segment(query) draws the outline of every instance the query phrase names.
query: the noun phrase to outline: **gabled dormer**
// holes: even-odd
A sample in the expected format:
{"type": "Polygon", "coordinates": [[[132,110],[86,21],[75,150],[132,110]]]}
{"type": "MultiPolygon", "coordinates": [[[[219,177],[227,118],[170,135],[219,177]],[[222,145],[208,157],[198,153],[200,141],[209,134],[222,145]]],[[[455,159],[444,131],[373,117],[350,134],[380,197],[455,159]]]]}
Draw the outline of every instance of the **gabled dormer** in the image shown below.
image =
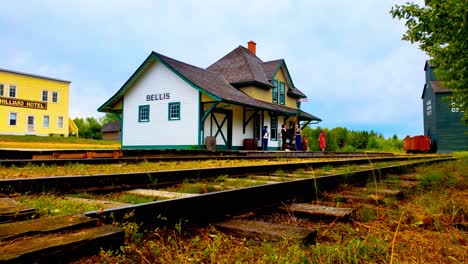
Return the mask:
{"type": "Polygon", "coordinates": [[[285,62],[283,59],[264,62],[256,56],[256,42],[250,41],[247,48],[240,46],[235,49],[206,69],[212,71],[222,74],[229,83],[251,97],[265,102],[287,106],[293,108],[297,108],[297,100],[306,97],[299,89],[295,88],[285,62]]]}

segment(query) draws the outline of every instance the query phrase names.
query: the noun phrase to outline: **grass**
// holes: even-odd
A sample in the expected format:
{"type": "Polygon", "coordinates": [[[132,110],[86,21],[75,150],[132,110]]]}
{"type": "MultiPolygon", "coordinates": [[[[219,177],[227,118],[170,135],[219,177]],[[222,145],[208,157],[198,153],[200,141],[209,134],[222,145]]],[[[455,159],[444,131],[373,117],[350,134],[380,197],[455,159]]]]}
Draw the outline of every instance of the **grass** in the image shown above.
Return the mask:
{"type": "Polygon", "coordinates": [[[23,136],[5,135],[0,135],[0,148],[8,148],[19,149],[23,148],[28,149],[120,149],[120,143],[116,141],[109,141],[88,139],[72,137],[64,137],[42,136],[37,136],[27,135],[23,136]]]}
{"type": "Polygon", "coordinates": [[[96,204],[78,202],[76,201],[65,200],[61,196],[57,196],[53,194],[43,194],[38,196],[28,195],[22,195],[16,198],[21,204],[31,207],[36,209],[40,215],[54,216],[71,214],[80,213],[102,209],[100,205],[96,204]]]}

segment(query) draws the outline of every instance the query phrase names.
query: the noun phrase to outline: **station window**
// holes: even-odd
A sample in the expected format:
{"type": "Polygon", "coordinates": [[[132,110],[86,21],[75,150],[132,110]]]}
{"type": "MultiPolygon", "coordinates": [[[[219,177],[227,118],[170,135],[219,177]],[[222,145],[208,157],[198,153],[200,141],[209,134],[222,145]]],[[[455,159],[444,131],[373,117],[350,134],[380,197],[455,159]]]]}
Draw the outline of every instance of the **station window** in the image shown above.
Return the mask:
{"type": "Polygon", "coordinates": [[[16,86],[14,85],[10,85],[9,90],[9,97],[16,97],[16,86]]]}
{"type": "Polygon", "coordinates": [[[278,81],[276,80],[271,81],[273,82],[274,88],[272,90],[272,102],[274,103],[278,103],[278,81]]]}
{"type": "Polygon", "coordinates": [[[278,121],[277,116],[271,116],[271,132],[270,130],[271,140],[273,141],[277,141],[278,139],[278,121]]]}
{"type": "Polygon", "coordinates": [[[280,81],[279,94],[279,103],[282,105],[286,104],[285,103],[285,83],[281,82],[280,81]]]}
{"type": "Polygon", "coordinates": [[[52,93],[52,102],[57,103],[58,101],[58,92],[54,91],[52,93]]]}
{"type": "Polygon", "coordinates": [[[180,120],[180,102],[177,102],[173,103],[169,103],[168,118],[170,120],[180,120]]]}
{"type": "Polygon", "coordinates": [[[4,94],[4,84],[0,84],[0,96],[3,96],[4,94]]]}
{"type": "Polygon", "coordinates": [[[42,93],[42,101],[47,102],[48,100],[48,91],[47,90],[43,90],[42,93]]]}
{"type": "Polygon", "coordinates": [[[140,106],[139,107],[139,116],[138,118],[139,122],[149,122],[150,108],[150,106],[148,105],[142,105],[140,106]]]}
{"type": "Polygon", "coordinates": [[[9,121],[9,125],[12,126],[16,126],[17,120],[17,113],[13,112],[10,112],[9,121]]]}
{"type": "Polygon", "coordinates": [[[43,127],[45,128],[49,128],[49,117],[48,115],[44,115],[43,118],[43,127]]]}
{"type": "Polygon", "coordinates": [[[59,129],[63,128],[63,117],[61,116],[58,117],[58,123],[57,121],[58,127],[59,128],[61,128],[59,129]]]}

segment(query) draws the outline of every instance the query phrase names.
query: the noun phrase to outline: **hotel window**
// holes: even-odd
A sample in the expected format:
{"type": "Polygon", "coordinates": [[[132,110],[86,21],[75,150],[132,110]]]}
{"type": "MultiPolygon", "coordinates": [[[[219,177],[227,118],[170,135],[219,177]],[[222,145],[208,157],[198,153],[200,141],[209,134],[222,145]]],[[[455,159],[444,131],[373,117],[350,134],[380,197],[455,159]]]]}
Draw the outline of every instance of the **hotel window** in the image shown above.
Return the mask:
{"type": "Polygon", "coordinates": [[[272,102],[274,103],[278,103],[278,81],[276,80],[271,81],[273,82],[274,88],[272,90],[272,102]]]}
{"type": "Polygon", "coordinates": [[[169,108],[168,119],[171,120],[180,120],[180,102],[175,102],[177,103],[169,103],[169,108]]]}
{"type": "Polygon", "coordinates": [[[43,118],[43,127],[45,128],[49,128],[49,117],[48,115],[44,115],[43,118]]]}
{"type": "Polygon", "coordinates": [[[3,96],[4,94],[4,84],[0,84],[0,96],[3,96]]]}
{"type": "Polygon", "coordinates": [[[277,116],[271,116],[271,132],[270,130],[271,140],[273,141],[277,141],[278,139],[278,125],[277,116]]]}
{"type": "Polygon", "coordinates": [[[11,126],[16,126],[17,120],[17,113],[11,112],[10,111],[9,124],[11,126]]]}
{"type": "Polygon", "coordinates": [[[139,122],[149,122],[150,106],[148,105],[143,105],[139,106],[139,122]]]}
{"type": "Polygon", "coordinates": [[[48,100],[48,91],[47,90],[43,90],[42,93],[42,101],[47,102],[48,100]]]}
{"type": "Polygon", "coordinates": [[[58,101],[58,92],[54,91],[53,93],[52,91],[52,102],[57,103],[58,101]]]}
{"type": "Polygon", "coordinates": [[[63,128],[63,117],[59,116],[61,117],[58,117],[58,128],[61,128],[59,129],[63,128]]]}
{"type": "Polygon", "coordinates": [[[16,86],[14,85],[10,85],[9,92],[9,96],[12,97],[16,97],[16,86]]]}
{"type": "Polygon", "coordinates": [[[285,103],[285,83],[281,82],[280,81],[279,94],[279,103],[282,105],[286,104],[285,103]]]}

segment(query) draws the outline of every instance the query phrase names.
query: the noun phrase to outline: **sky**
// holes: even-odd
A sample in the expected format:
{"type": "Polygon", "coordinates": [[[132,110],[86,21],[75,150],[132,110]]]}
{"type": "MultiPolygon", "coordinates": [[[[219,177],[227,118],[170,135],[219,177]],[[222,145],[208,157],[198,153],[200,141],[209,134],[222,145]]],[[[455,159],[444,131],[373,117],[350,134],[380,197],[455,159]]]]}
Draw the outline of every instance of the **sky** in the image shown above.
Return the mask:
{"type": "Polygon", "coordinates": [[[166,0],[83,0],[77,1],[48,0],[2,1],[0,8],[0,68],[42,75],[71,81],[70,92],[70,117],[100,117],[105,114],[97,112],[97,108],[118,91],[152,51],[203,68],[207,67],[240,45],[246,47],[249,40],[257,42],[257,56],[264,61],[284,59],[296,87],[307,95],[309,101],[303,103],[300,108],[324,120],[317,125],[324,128],[344,127],[353,130],[372,130],[387,137],[423,134],[422,91],[424,83],[424,64],[428,57],[413,44],[400,40],[405,31],[404,22],[392,18],[389,12],[394,4],[403,4],[408,1],[344,0],[204,0],[166,0]]]}

